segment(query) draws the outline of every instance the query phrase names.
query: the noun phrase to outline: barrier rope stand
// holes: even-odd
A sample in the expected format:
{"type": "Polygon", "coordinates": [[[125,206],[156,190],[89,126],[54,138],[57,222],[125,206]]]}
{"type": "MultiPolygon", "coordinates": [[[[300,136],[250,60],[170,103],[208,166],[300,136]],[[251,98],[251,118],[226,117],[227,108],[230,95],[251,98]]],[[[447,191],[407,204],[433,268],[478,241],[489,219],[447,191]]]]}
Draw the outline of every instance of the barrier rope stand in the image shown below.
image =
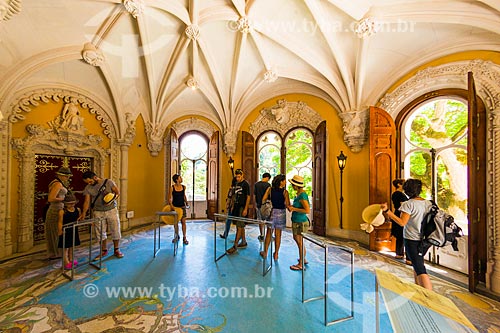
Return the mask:
{"type": "MultiPolygon", "coordinates": [[[[329,326],[338,323],[355,318],[354,317],[354,249],[335,243],[325,243],[323,240],[319,239],[312,234],[306,233],[302,233],[303,239],[307,240],[316,245],[324,249],[324,295],[307,299],[305,299],[304,281],[305,277],[304,270],[305,265],[302,265],[302,302],[305,303],[322,299],[324,300],[324,316],[325,326],[329,326]],[[329,247],[335,248],[346,252],[350,253],[350,263],[351,275],[350,273],[351,281],[350,285],[351,307],[351,312],[349,316],[330,321],[328,321],[328,259],[329,247]]],[[[302,256],[304,259],[304,242],[302,242],[302,256]]]]}
{"type": "MultiPolygon", "coordinates": [[[[154,258],[155,258],[160,250],[161,242],[161,236],[160,232],[161,228],[161,223],[162,225],[161,218],[163,216],[173,216],[174,220],[174,224],[178,223],[178,215],[176,211],[173,211],[165,212],[160,211],[155,213],[158,217],[158,221],[153,222],[154,234],[154,258]],[[158,237],[158,242],[157,240],[158,237]]],[[[174,247],[173,255],[176,256],[178,247],[179,239],[178,235],[175,234],[175,228],[174,230],[174,236],[175,242],[173,243],[174,247]]]]}
{"type": "MultiPolygon", "coordinates": [[[[101,244],[102,234],[102,223],[105,218],[93,218],[95,219],[90,219],[74,222],[63,226],[63,234],[66,235],[66,230],[71,229],[72,235],[72,251],[74,251],[75,245],[75,238],[78,227],[88,225],[90,225],[90,237],[89,242],[88,261],[81,263],[78,267],[79,269],[85,265],[92,266],[98,270],[102,269],[102,248],[101,244]],[[97,223],[99,224],[99,230],[101,230],[99,237],[99,243],[100,253],[99,257],[98,264],[92,260],[92,247],[94,230],[93,226],[97,223]]],[[[63,253],[62,260],[62,275],[72,281],[74,279],[74,275],[75,265],[71,264],[70,274],[68,275],[67,271],[64,266],[64,255],[66,248],[65,236],[62,237],[62,249],[63,253]]]]}
{"type": "MultiPolygon", "coordinates": [[[[269,221],[253,219],[241,217],[230,216],[226,214],[221,214],[215,213],[214,216],[214,262],[216,262],[223,257],[227,255],[227,235],[224,243],[224,253],[217,257],[217,223],[225,223],[228,218],[232,221],[242,221],[248,224],[256,224],[261,225],[272,226],[272,222],[269,221]]],[[[262,275],[265,276],[269,272],[273,265],[273,261],[271,259],[269,265],[266,265],[267,261],[267,257],[263,260],[262,271],[262,275]]],[[[271,242],[270,246],[270,251],[267,253],[273,253],[273,242],[271,242]]]]}

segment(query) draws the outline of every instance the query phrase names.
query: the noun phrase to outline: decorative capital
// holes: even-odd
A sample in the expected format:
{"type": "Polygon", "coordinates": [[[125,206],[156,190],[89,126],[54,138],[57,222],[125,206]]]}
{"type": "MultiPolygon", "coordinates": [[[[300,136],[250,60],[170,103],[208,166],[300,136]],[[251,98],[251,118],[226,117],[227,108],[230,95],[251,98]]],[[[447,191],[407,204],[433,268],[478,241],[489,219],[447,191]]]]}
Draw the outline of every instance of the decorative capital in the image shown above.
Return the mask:
{"type": "Polygon", "coordinates": [[[197,24],[192,24],[188,26],[187,26],[185,30],[185,33],[188,38],[195,41],[199,39],[200,35],[200,30],[197,24]]]}
{"type": "Polygon", "coordinates": [[[359,38],[366,38],[378,32],[379,28],[379,26],[375,20],[373,18],[367,17],[357,22],[354,28],[354,31],[359,38]]]}
{"type": "Polygon", "coordinates": [[[124,138],[125,143],[130,144],[132,143],[136,135],[136,121],[134,117],[131,113],[125,113],[127,126],[124,138]]]}
{"type": "Polygon", "coordinates": [[[99,50],[91,43],[85,43],[82,52],[82,57],[84,61],[93,66],[97,67],[102,65],[104,61],[104,56],[101,50],[99,50]]]}
{"type": "Polygon", "coordinates": [[[236,144],[237,140],[238,132],[236,129],[232,128],[227,128],[224,133],[224,150],[227,155],[231,155],[235,154],[236,150],[236,144]]]}
{"type": "Polygon", "coordinates": [[[158,155],[161,150],[162,146],[162,142],[163,128],[158,124],[154,124],[150,122],[146,122],[146,132],[148,140],[148,149],[151,153],[152,156],[158,156],[158,155]]]}
{"type": "Polygon", "coordinates": [[[10,19],[13,16],[21,12],[22,7],[21,4],[21,0],[4,0],[0,2],[0,21],[6,21],[10,19]]]}
{"type": "Polygon", "coordinates": [[[135,18],[136,18],[144,12],[144,4],[142,0],[123,0],[123,4],[126,10],[135,18]]]}
{"type": "Polygon", "coordinates": [[[344,142],[348,145],[352,152],[359,152],[362,148],[365,143],[367,138],[366,127],[368,115],[368,109],[363,111],[359,111],[345,112],[339,114],[343,122],[344,138],[344,142]]]}

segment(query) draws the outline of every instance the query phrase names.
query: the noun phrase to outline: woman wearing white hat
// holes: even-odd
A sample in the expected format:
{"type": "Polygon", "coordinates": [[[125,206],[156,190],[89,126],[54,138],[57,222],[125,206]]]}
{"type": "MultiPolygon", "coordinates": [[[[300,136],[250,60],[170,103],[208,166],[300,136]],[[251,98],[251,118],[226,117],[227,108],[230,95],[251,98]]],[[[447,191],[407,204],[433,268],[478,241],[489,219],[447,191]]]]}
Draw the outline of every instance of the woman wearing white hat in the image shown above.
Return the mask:
{"type": "Polygon", "coordinates": [[[297,264],[290,266],[290,270],[304,270],[304,264],[308,262],[305,259],[305,248],[303,254],[301,250],[303,240],[302,233],[307,227],[306,223],[309,221],[307,216],[310,212],[310,207],[307,193],[304,190],[304,182],[303,177],[296,175],[291,179],[289,181],[296,192],[296,196],[293,202],[293,204],[288,206],[288,210],[293,213],[291,217],[292,224],[293,237],[298,247],[299,253],[299,260],[297,264]]]}

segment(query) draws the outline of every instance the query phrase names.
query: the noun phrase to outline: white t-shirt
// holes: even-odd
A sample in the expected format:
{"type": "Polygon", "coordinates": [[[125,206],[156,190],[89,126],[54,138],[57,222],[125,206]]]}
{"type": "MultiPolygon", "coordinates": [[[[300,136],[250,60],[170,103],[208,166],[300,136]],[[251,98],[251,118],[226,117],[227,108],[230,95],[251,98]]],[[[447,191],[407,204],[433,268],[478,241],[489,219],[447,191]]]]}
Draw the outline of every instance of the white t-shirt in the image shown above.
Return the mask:
{"type": "Polygon", "coordinates": [[[432,206],[431,200],[424,200],[410,199],[407,201],[402,203],[399,211],[407,213],[410,215],[408,222],[404,227],[403,235],[405,239],[414,240],[420,240],[420,235],[421,223],[423,219],[432,206]]]}

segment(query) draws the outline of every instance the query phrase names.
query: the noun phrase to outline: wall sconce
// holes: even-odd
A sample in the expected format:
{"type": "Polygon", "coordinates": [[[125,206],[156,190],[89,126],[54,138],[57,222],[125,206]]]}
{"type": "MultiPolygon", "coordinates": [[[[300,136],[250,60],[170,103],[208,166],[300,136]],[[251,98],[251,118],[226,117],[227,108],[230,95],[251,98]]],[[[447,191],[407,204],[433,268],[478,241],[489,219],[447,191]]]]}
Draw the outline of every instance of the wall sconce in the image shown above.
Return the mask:
{"type": "Polygon", "coordinates": [[[231,170],[232,176],[234,179],[234,159],[233,161],[232,157],[231,155],[228,161],[228,164],[231,170]]]}
{"type": "Polygon", "coordinates": [[[342,152],[341,150],[340,155],[337,156],[338,162],[338,166],[340,170],[340,229],[344,228],[343,227],[343,200],[344,202],[343,193],[343,186],[342,188],[343,182],[343,171],[346,165],[347,156],[343,154],[343,150],[342,152]]]}

